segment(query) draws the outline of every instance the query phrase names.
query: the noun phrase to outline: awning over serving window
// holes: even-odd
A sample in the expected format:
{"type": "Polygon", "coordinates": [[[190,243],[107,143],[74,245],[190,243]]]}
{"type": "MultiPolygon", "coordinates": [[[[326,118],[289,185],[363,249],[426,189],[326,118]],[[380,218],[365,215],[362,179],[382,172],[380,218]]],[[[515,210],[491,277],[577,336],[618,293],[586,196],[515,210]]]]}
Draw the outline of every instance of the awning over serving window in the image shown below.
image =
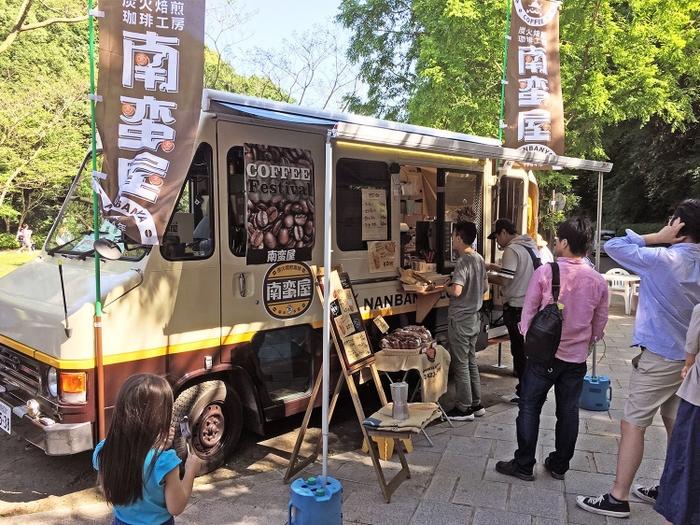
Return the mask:
{"type": "Polygon", "coordinates": [[[267,119],[302,124],[319,125],[332,128],[337,124],[337,121],[321,118],[288,113],[274,110],[258,108],[231,103],[218,101],[221,105],[247,115],[267,119]]]}

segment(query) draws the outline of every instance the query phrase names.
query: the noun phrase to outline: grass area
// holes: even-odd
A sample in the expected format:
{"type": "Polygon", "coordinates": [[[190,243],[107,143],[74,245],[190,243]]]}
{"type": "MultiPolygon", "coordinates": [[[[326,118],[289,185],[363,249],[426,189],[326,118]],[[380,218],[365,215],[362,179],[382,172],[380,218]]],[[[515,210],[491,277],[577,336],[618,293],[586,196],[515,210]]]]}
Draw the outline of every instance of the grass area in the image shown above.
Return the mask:
{"type": "Polygon", "coordinates": [[[0,277],[4,276],[20,266],[31,260],[39,254],[38,250],[34,252],[25,252],[19,253],[15,250],[9,250],[5,251],[0,251],[0,277]]]}

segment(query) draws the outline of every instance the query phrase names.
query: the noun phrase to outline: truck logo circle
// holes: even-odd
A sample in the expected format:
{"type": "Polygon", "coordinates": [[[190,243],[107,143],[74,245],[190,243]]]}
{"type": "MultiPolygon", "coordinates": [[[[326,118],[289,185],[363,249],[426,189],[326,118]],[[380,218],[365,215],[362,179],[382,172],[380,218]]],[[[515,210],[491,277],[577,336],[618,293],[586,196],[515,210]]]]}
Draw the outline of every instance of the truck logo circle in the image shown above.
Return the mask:
{"type": "Polygon", "coordinates": [[[263,303],[266,310],[271,317],[283,320],[292,319],[303,315],[310,307],[313,301],[313,294],[314,290],[312,273],[308,265],[302,262],[280,262],[269,267],[263,282],[263,303]]]}

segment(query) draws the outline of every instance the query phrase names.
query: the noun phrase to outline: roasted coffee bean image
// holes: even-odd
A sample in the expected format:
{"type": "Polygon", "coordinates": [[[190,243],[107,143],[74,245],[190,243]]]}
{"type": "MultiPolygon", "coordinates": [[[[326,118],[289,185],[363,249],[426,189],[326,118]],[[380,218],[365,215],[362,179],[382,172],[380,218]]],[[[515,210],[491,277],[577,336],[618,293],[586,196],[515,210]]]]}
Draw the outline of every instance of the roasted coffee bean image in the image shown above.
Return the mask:
{"type": "Polygon", "coordinates": [[[250,240],[251,245],[255,248],[259,248],[262,246],[263,240],[263,233],[260,231],[256,231],[251,235],[250,240]]]}
{"type": "Polygon", "coordinates": [[[276,235],[279,245],[284,246],[288,243],[290,239],[289,236],[289,230],[286,228],[280,228],[279,233],[278,231],[276,235]]]}
{"type": "Polygon", "coordinates": [[[271,207],[267,209],[267,214],[269,218],[269,221],[272,222],[276,220],[279,215],[279,212],[276,207],[272,206],[271,207]]]}
{"type": "Polygon", "coordinates": [[[271,230],[274,235],[277,235],[279,232],[282,226],[282,222],[281,220],[277,220],[273,225],[271,230]]]}
{"type": "Polygon", "coordinates": [[[289,228],[293,227],[295,223],[293,214],[286,214],[283,220],[285,227],[289,228]]]}
{"type": "Polygon", "coordinates": [[[277,245],[277,239],[274,234],[270,231],[269,231],[264,234],[264,242],[265,246],[269,249],[274,249],[277,245]]]}
{"type": "Polygon", "coordinates": [[[304,233],[308,236],[313,236],[314,229],[312,220],[307,220],[305,224],[304,225],[304,233]]]}
{"type": "Polygon", "coordinates": [[[294,222],[296,225],[303,226],[306,222],[308,217],[304,214],[296,214],[294,217],[294,222]]]}
{"type": "Polygon", "coordinates": [[[303,228],[300,226],[296,225],[293,229],[293,233],[295,240],[299,241],[302,240],[304,234],[303,232],[303,228]]]}
{"type": "Polygon", "coordinates": [[[256,222],[257,226],[261,228],[265,228],[269,223],[269,217],[266,211],[261,210],[257,214],[256,218],[256,222]]]}

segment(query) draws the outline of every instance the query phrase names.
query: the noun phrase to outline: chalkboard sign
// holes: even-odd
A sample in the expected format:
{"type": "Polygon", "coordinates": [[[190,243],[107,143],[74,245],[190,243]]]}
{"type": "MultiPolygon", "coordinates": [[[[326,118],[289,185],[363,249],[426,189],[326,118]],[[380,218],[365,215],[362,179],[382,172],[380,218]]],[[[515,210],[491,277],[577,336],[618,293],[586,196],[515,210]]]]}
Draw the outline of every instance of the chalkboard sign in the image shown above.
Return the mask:
{"type": "MultiPolygon", "coordinates": [[[[343,358],[347,369],[355,368],[359,365],[365,365],[367,361],[375,356],[358,307],[348,274],[334,269],[330,275],[331,292],[330,296],[331,328],[338,351],[343,358]]],[[[323,302],[324,296],[323,288],[324,278],[322,270],[317,273],[317,280],[319,284],[319,293],[323,302]]]]}

